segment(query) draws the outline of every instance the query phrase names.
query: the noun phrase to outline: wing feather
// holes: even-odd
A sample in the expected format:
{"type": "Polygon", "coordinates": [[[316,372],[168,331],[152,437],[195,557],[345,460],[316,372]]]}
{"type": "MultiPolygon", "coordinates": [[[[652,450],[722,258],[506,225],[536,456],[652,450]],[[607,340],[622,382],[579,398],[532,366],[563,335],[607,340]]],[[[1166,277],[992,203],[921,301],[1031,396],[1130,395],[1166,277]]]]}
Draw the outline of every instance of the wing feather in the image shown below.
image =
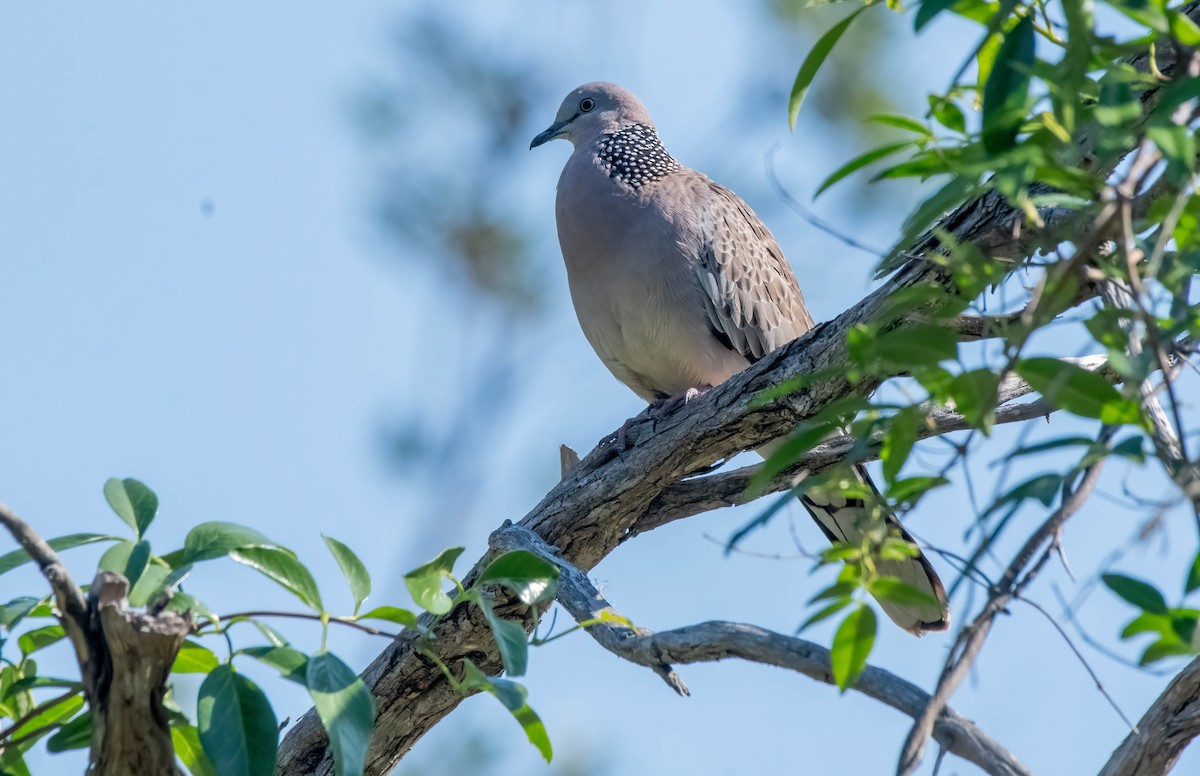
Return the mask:
{"type": "Polygon", "coordinates": [[[813,326],[796,279],[773,236],[749,206],[732,192],[704,178],[697,199],[701,245],[694,271],[697,282],[704,292],[706,312],[713,331],[749,360],[754,361],[798,337],[813,326]]]}

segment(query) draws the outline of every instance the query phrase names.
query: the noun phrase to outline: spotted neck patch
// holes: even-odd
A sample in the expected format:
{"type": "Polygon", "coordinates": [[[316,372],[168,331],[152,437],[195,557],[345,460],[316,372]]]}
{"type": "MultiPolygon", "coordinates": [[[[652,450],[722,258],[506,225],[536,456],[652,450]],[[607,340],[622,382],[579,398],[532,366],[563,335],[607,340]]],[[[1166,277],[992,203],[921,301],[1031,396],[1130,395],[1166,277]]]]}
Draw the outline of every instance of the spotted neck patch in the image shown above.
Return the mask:
{"type": "Polygon", "coordinates": [[[661,179],[682,167],[666,150],[652,126],[638,124],[629,126],[604,137],[597,151],[597,158],[611,178],[637,189],[661,179]]]}

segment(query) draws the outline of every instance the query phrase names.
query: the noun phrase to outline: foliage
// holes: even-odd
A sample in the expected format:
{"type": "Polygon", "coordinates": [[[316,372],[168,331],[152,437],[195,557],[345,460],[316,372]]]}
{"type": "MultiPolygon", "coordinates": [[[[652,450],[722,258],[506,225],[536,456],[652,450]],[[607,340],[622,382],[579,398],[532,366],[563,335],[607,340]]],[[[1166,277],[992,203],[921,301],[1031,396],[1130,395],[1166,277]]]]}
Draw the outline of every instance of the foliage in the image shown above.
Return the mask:
{"type": "MultiPolygon", "coordinates": [[[[1169,81],[1158,71],[1169,42],[1191,48],[1200,43],[1200,30],[1180,5],[1160,0],[1104,0],[1120,20],[1101,29],[1092,0],[926,0],[915,6],[867,1],[828,29],[802,61],[789,100],[789,123],[794,126],[806,94],[835,45],[854,38],[852,24],[869,13],[911,14],[915,34],[926,37],[951,15],[979,30],[973,50],[946,90],[928,94],[924,115],[875,114],[867,120],[892,129],[895,135],[838,166],[816,188],[816,195],[870,168],[873,183],[908,178],[934,183],[931,194],[914,207],[896,241],[877,267],[888,274],[917,254],[942,265],[952,289],[910,288],[892,297],[888,316],[851,329],[846,343],[852,364],[834,375],[869,390],[902,376],[903,388],[874,401],[854,399],[833,404],[805,422],[766,463],[750,489],[759,488],[840,428],[857,440],[849,461],[877,447],[885,478],[880,493],[870,492],[840,469],[807,478],[795,491],[821,489],[869,503],[877,526],[858,546],[834,545],[818,563],[846,563],[836,582],[809,602],[818,608],[803,628],[849,609],[833,639],[833,662],[839,687],[850,684],[867,659],[876,630],[864,596],[912,596],[873,570],[881,558],[912,550],[882,529],[882,514],[910,509],[930,491],[947,484],[955,463],[985,441],[994,426],[1003,381],[1020,378],[1052,408],[1095,423],[1091,435],[1044,443],[1040,449],[1080,450],[1077,463],[998,492],[971,530],[980,542],[963,578],[978,571],[977,563],[1008,528],[1014,511],[1031,502],[1049,507],[1073,490],[1082,470],[1110,455],[1145,464],[1144,435],[1188,438],[1166,373],[1164,400],[1170,402],[1171,430],[1152,425],[1144,385],[1191,348],[1200,331],[1200,307],[1190,300],[1191,279],[1200,268],[1199,198],[1194,196],[1199,79],[1183,77],[1169,81]],[[950,209],[986,197],[998,198],[1023,216],[1021,251],[996,256],[933,225],[950,209]],[[1035,344],[1063,312],[1084,303],[1084,333],[1108,360],[1102,372],[1040,354],[1035,344]],[[911,456],[916,441],[931,430],[931,413],[950,409],[961,413],[969,427],[952,462],[931,472],[918,472],[911,456]],[[964,312],[984,313],[996,293],[1011,312],[986,348],[961,344],[953,322],[964,312]],[[1089,304],[1105,286],[1122,289],[1128,304],[1089,304]],[[1141,93],[1159,87],[1162,97],[1145,112],[1141,93]],[[1121,427],[1132,433],[1115,446],[1101,443],[1121,427]]],[[[1140,659],[1144,663],[1196,651],[1195,609],[1166,607],[1163,596],[1144,583],[1111,573],[1103,578],[1108,587],[1142,611],[1121,635],[1157,634],[1140,659]]],[[[1176,483],[1187,460],[1161,454],[1152,460],[1176,483]]],[[[731,546],[774,514],[775,507],[733,536],[731,546]]],[[[768,402],[805,386],[791,385],[759,398],[768,402]]],[[[1189,504],[1188,492],[1180,488],[1173,503],[1189,504]]],[[[1012,451],[1013,458],[1039,451],[1032,447],[1012,451]]]]}
{"type": "MultiPolygon", "coordinates": [[[[1196,628],[1200,613],[1200,609],[1182,606],[1170,607],[1162,593],[1154,586],[1142,580],[1115,573],[1103,574],[1102,580],[1111,591],[1141,612],[1125,626],[1119,635],[1123,639],[1132,639],[1142,634],[1150,634],[1154,638],[1144,649],[1138,661],[1140,665],[1147,665],[1175,656],[1192,656],[1200,654],[1200,629],[1196,628]]],[[[1183,588],[1184,597],[1200,588],[1200,553],[1189,569],[1183,588]]]]}
{"type": "MultiPolygon", "coordinates": [[[[172,675],[202,675],[195,722],[168,699],[172,740],[178,759],[192,776],[248,776],[274,772],[280,727],[266,692],[237,670],[237,664],[253,659],[278,671],[282,679],[305,686],[329,735],[337,773],[343,776],[363,773],[375,715],[375,699],[354,670],[324,647],[329,625],[354,626],[392,638],[399,636],[362,626],[364,619],[400,624],[441,667],[452,684],[464,692],[491,691],[512,714],[547,761],[552,749],[543,723],[527,703],[525,688],[510,679],[488,678],[470,661],[452,668],[436,658],[425,643],[432,626],[459,605],[478,605],[493,629],[509,676],[521,676],[528,665],[528,642],[523,626],[499,615],[485,586],[503,586],[523,605],[539,606],[554,598],[558,568],[526,552],[500,554],[485,568],[476,586],[465,590],[452,569],[463,548],[452,548],[404,577],[416,604],[428,613],[424,621],[412,610],[388,604],[358,614],[373,588],[366,567],[350,548],[330,537],[323,538],[348,583],[355,607],[350,615],[339,615],[325,608],[316,580],[293,551],[246,526],[223,522],[203,522],[188,532],[182,548],[157,556],[145,536],[157,514],[158,498],[143,482],[110,478],[103,491],[114,512],[133,532],[133,539],[97,534],[68,535],[48,542],[59,551],[100,541],[113,543],[99,561],[99,570],[115,571],[130,580],[130,604],[190,612],[195,624],[172,666],[172,675]],[[312,613],[251,612],[220,616],[183,588],[196,568],[224,558],[246,565],[295,595],[312,613]],[[277,615],[308,618],[321,624],[321,647],[311,653],[291,644],[264,620],[277,615]],[[268,642],[236,646],[235,637],[268,642]],[[448,580],[456,591],[449,596],[441,588],[448,580]],[[242,623],[254,625],[254,630],[234,627],[242,623]]],[[[65,637],[61,624],[37,624],[60,617],[49,597],[19,596],[0,607],[0,718],[12,721],[0,731],[0,769],[4,773],[25,774],[24,754],[44,738],[51,753],[88,747],[91,742],[91,720],[78,680],[40,674],[34,655],[65,637]],[[39,696],[48,689],[60,693],[48,699],[39,696]]],[[[0,557],[0,574],[29,560],[22,549],[0,557]]]]}

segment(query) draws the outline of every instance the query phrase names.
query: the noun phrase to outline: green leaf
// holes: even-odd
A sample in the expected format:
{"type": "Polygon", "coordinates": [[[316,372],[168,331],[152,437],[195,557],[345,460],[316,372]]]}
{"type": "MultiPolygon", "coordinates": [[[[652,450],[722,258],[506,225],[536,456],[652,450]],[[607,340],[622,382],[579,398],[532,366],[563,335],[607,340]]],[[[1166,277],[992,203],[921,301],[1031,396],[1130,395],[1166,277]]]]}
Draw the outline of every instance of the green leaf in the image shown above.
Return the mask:
{"type": "Polygon", "coordinates": [[[128,597],[131,605],[135,607],[145,606],[157,593],[164,591],[168,587],[167,582],[171,575],[170,569],[164,565],[152,562],[144,570],[128,597]]]}
{"type": "Polygon", "coordinates": [[[375,608],[364,614],[356,615],[355,620],[374,619],[387,621],[415,629],[419,628],[419,622],[416,614],[406,609],[392,606],[383,606],[375,608]]]}
{"type": "MultiPolygon", "coordinates": [[[[234,551],[251,548],[263,548],[284,549],[254,529],[234,523],[214,521],[199,524],[188,533],[184,544],[182,562],[194,562],[222,557],[234,551]]],[[[172,563],[172,566],[183,565],[172,563]]]]}
{"type": "Polygon", "coordinates": [[[156,515],[159,503],[156,494],[149,488],[138,480],[130,478],[121,479],[111,478],[106,481],[103,490],[106,500],[115,513],[135,531],[138,538],[142,537],[156,515]]]}
{"type": "Polygon", "coordinates": [[[231,559],[256,569],[294,594],[308,606],[318,613],[324,610],[317,584],[308,570],[290,551],[281,548],[263,547],[257,547],[231,551],[229,555],[231,559]]]}
{"type": "Polygon", "coordinates": [[[136,543],[123,539],[106,550],[102,555],[97,566],[98,571],[108,571],[124,575],[125,571],[129,564],[129,559],[136,543]]]}
{"type": "Polygon", "coordinates": [[[8,747],[4,749],[0,749],[0,773],[3,776],[32,776],[24,759],[23,755],[26,749],[23,745],[16,747],[8,747]]]}
{"type": "Polygon", "coordinates": [[[835,634],[831,650],[831,666],[835,681],[840,690],[844,692],[853,685],[865,667],[875,639],[877,623],[876,616],[872,608],[866,604],[861,604],[840,623],[835,634]]]}
{"type": "Polygon", "coordinates": [[[782,440],[773,442],[768,457],[751,479],[746,489],[747,493],[753,494],[759,492],[761,488],[794,463],[805,453],[836,432],[835,426],[828,422],[810,420],[801,425],[791,434],[782,440]]]}
{"type": "Polygon", "coordinates": [[[134,589],[146,571],[150,561],[151,550],[149,542],[141,540],[132,549],[124,575],[129,583],[130,589],[134,589]]]}
{"type": "Polygon", "coordinates": [[[1026,114],[1031,72],[1034,61],[1035,37],[1032,13],[1019,20],[1015,28],[1006,33],[996,54],[996,58],[983,89],[982,126],[982,139],[984,147],[988,152],[999,153],[1013,146],[1026,114]]]}
{"type": "Polygon", "coordinates": [[[905,221],[902,235],[889,252],[888,258],[881,262],[876,277],[886,274],[907,261],[905,252],[920,235],[947,211],[963,202],[977,191],[978,185],[977,178],[964,175],[956,175],[934,193],[921,202],[905,221]]]}
{"type": "Polygon", "coordinates": [[[78,712],[84,706],[84,699],[81,693],[51,707],[50,707],[28,719],[12,731],[12,738],[19,738],[26,735],[40,728],[66,720],[78,712]]]}
{"type": "Polygon", "coordinates": [[[1099,102],[1093,109],[1093,114],[1098,123],[1106,127],[1117,128],[1125,127],[1141,117],[1141,103],[1127,84],[1108,79],[1103,82],[1100,89],[1099,102]]]}
{"type": "Polygon", "coordinates": [[[1181,43],[1190,48],[1200,47],[1200,29],[1192,19],[1178,10],[1167,10],[1168,25],[1171,35],[1181,43]]]}
{"type": "Polygon", "coordinates": [[[150,560],[150,544],[144,540],[136,543],[129,541],[121,541],[111,547],[102,555],[98,565],[98,570],[116,573],[126,578],[132,591],[145,572],[150,560]]]}
{"type": "Polygon", "coordinates": [[[821,183],[814,194],[814,199],[831,186],[853,173],[873,163],[912,146],[912,141],[906,141],[886,145],[873,149],[855,157],[838,168],[821,183]]]}
{"type": "Polygon", "coordinates": [[[219,776],[215,768],[203,751],[200,741],[198,728],[192,725],[180,725],[171,727],[172,743],[176,754],[186,767],[191,776],[219,776]]]}
{"type": "Polygon", "coordinates": [[[523,604],[532,605],[552,600],[556,593],[559,570],[555,565],[524,549],[505,553],[489,563],[478,580],[478,584],[496,584],[506,586],[523,604]]]}
{"type": "Polygon", "coordinates": [[[853,598],[847,597],[839,598],[821,609],[806,619],[796,631],[797,635],[811,626],[832,616],[854,602],[853,598]]]}
{"type": "Polygon", "coordinates": [[[1156,633],[1168,639],[1178,638],[1173,629],[1171,618],[1166,615],[1147,612],[1142,612],[1124,627],[1119,635],[1122,640],[1127,639],[1142,633],[1156,633]]]}
{"type": "MultiPolygon", "coordinates": [[[[59,552],[76,547],[92,543],[104,541],[123,541],[120,537],[108,535],[91,533],[80,533],[55,538],[48,541],[51,548],[59,552]]],[[[10,571],[30,561],[29,556],[22,548],[0,556],[0,574],[10,571]]]]}
{"type": "Polygon", "coordinates": [[[527,669],[528,659],[528,642],[526,633],[520,624],[497,616],[488,602],[481,600],[480,606],[491,628],[501,654],[506,673],[510,676],[522,676],[527,669]]]}
{"type": "Polygon", "coordinates": [[[492,692],[512,714],[521,726],[530,742],[535,746],[546,761],[550,762],[552,758],[552,748],[543,722],[526,701],[526,689],[520,684],[501,678],[492,678],[492,692]]]}
{"type": "Polygon", "coordinates": [[[33,675],[20,679],[5,687],[0,697],[11,697],[13,694],[33,689],[50,687],[68,689],[83,689],[80,681],[54,677],[33,675]]]}
{"type": "Polygon", "coordinates": [[[850,25],[868,6],[864,6],[853,12],[821,36],[803,62],[798,72],[790,94],[788,108],[788,120],[789,128],[794,130],[799,111],[809,88],[819,69],[840,38],[846,31],[850,25]]]}
{"type": "Polygon", "coordinates": [[[1200,618],[1200,614],[1195,610],[1177,610],[1171,610],[1172,615],[1171,620],[1173,630],[1181,641],[1195,649],[1199,646],[1195,640],[1197,623],[1200,618]]]}
{"type": "Polygon", "coordinates": [[[882,113],[869,115],[866,120],[876,123],[912,132],[926,139],[932,139],[932,134],[929,127],[922,120],[899,114],[882,113]]]}
{"type": "Polygon", "coordinates": [[[226,663],[210,672],[200,687],[197,711],[199,738],[204,752],[220,776],[261,776],[274,773],[279,734],[278,723],[267,697],[253,682],[237,673],[226,663]]]}
{"type": "Polygon", "coordinates": [[[1012,458],[1036,454],[1070,446],[1091,446],[1095,440],[1089,437],[1061,437],[1018,448],[1010,453],[1005,457],[1012,458]]]}
{"type": "Polygon", "coordinates": [[[1135,435],[1124,439],[1113,446],[1111,452],[1112,454],[1124,457],[1139,463],[1145,463],[1146,455],[1143,443],[1145,439],[1139,435],[1135,435]]]}
{"type": "Polygon", "coordinates": [[[197,598],[182,592],[176,592],[171,597],[165,609],[182,613],[187,612],[194,617],[208,620],[213,623],[217,623],[217,615],[205,604],[197,598]]]}
{"type": "Polygon", "coordinates": [[[1176,641],[1170,641],[1160,640],[1149,645],[1139,659],[1139,665],[1145,666],[1166,658],[1176,656],[1189,656],[1195,653],[1193,648],[1189,645],[1176,641]]]}
{"type": "Polygon", "coordinates": [[[938,14],[954,5],[959,0],[922,0],[915,17],[914,22],[914,31],[918,32],[938,14]]]}
{"type": "Polygon", "coordinates": [[[940,174],[945,174],[953,172],[952,161],[947,149],[925,149],[916,152],[907,160],[891,166],[875,174],[869,181],[891,180],[909,177],[917,178],[923,181],[940,174]]]}
{"type": "Polygon", "coordinates": [[[1047,400],[1052,405],[1081,416],[1100,419],[1110,422],[1119,422],[1115,418],[1123,414],[1125,405],[1133,400],[1125,400],[1114,387],[1101,376],[1076,365],[1051,358],[1027,358],[1018,362],[1014,370],[1047,400]]]}
{"type": "Polygon", "coordinates": [[[486,691],[496,697],[510,712],[522,727],[528,739],[539,751],[548,763],[552,760],[552,747],[543,723],[526,701],[527,693],[526,689],[518,683],[503,679],[486,676],[470,659],[464,659],[464,689],[486,691]]]}
{"type": "Polygon", "coordinates": [[[895,481],[888,490],[888,496],[897,504],[913,502],[930,490],[949,484],[949,480],[939,476],[916,476],[895,481]]]}
{"type": "Polygon", "coordinates": [[[924,609],[940,609],[942,605],[936,598],[895,577],[879,577],[871,581],[867,587],[869,593],[878,600],[891,602],[902,606],[917,607],[924,609]]]}
{"type": "Polygon", "coordinates": [[[1185,594],[1192,592],[1200,587],[1200,553],[1198,553],[1189,570],[1185,585],[1185,594]]]}
{"type": "Polygon", "coordinates": [[[966,132],[966,124],[964,114],[957,104],[948,99],[943,98],[930,94],[928,98],[930,112],[934,119],[951,131],[961,133],[966,132]]]}
{"type": "Polygon", "coordinates": [[[23,656],[27,656],[59,641],[65,637],[65,631],[61,625],[49,625],[25,633],[19,637],[18,644],[23,656]]]}
{"type": "Polygon", "coordinates": [[[315,707],[328,734],[338,776],[360,776],[364,771],[366,754],[370,741],[374,721],[375,709],[373,698],[363,682],[352,670],[333,654],[322,651],[309,658],[307,670],[307,685],[315,707]]]}
{"type": "Polygon", "coordinates": [[[268,641],[273,646],[279,647],[282,646],[289,646],[290,642],[277,630],[264,622],[256,619],[249,620],[268,641]]]}
{"type": "Polygon", "coordinates": [[[29,596],[21,596],[0,607],[0,625],[11,630],[25,618],[41,605],[44,600],[29,596]]]}
{"type": "Polygon", "coordinates": [[[993,413],[997,404],[999,377],[988,369],[979,369],[960,373],[949,383],[948,392],[954,402],[955,408],[972,426],[978,428],[985,434],[989,435],[994,417],[993,413]]]}
{"type": "Polygon", "coordinates": [[[455,547],[444,551],[435,559],[405,574],[405,584],[416,603],[429,612],[440,615],[449,612],[452,607],[452,600],[442,590],[443,581],[450,577],[455,561],[465,548],[455,547]]]}
{"type": "Polygon", "coordinates": [[[1167,614],[1168,607],[1161,593],[1153,586],[1145,582],[1124,575],[1108,573],[1101,576],[1102,580],[1107,587],[1127,602],[1144,611],[1156,614],[1167,614]]]}
{"type": "Polygon", "coordinates": [[[1196,142],[1194,136],[1188,127],[1175,125],[1168,126],[1152,126],[1146,129],[1146,137],[1154,143],[1174,170],[1184,176],[1191,175],[1196,157],[1196,142]]]}
{"type": "Polygon", "coordinates": [[[1036,499],[1045,506],[1049,506],[1057,495],[1062,486],[1063,480],[1062,476],[1058,474],[1044,474],[1033,477],[1019,484],[1000,497],[990,506],[985,515],[989,515],[1007,504],[1019,504],[1027,499],[1036,499]]]}
{"type": "Polygon", "coordinates": [[[957,358],[957,336],[951,327],[922,323],[889,332],[877,338],[870,346],[870,355],[873,360],[892,369],[901,369],[907,372],[915,372],[922,368],[936,366],[940,361],[957,358]]]}
{"type": "Polygon", "coordinates": [[[898,413],[891,418],[882,442],[881,457],[885,480],[890,483],[895,480],[917,439],[917,425],[920,415],[918,409],[909,407],[898,413]]]}
{"type": "Polygon", "coordinates": [[[1051,91],[1057,113],[1065,130],[1072,133],[1077,125],[1077,112],[1080,105],[1080,89],[1088,82],[1087,74],[1096,44],[1094,33],[1094,12],[1092,0],[1063,0],[1062,7],[1068,30],[1066,49],[1056,70],[1059,76],[1054,85],[1059,88],[1051,91]]]}
{"type": "Polygon", "coordinates": [[[357,614],[359,608],[369,595],[371,591],[371,580],[367,569],[358,557],[350,548],[338,541],[322,534],[322,538],[333,555],[349,585],[355,600],[354,612],[357,614]]]}
{"type": "Polygon", "coordinates": [[[56,731],[47,741],[47,751],[55,754],[71,750],[84,749],[90,747],[92,732],[92,720],[90,711],[86,711],[72,719],[56,731]]]}
{"type": "Polygon", "coordinates": [[[218,666],[220,662],[216,655],[209,649],[189,639],[184,641],[171,669],[172,673],[208,673],[218,666]]]}
{"type": "Polygon", "coordinates": [[[242,649],[238,652],[253,657],[277,669],[281,674],[283,678],[307,687],[308,656],[296,649],[286,646],[266,646],[242,649]]]}

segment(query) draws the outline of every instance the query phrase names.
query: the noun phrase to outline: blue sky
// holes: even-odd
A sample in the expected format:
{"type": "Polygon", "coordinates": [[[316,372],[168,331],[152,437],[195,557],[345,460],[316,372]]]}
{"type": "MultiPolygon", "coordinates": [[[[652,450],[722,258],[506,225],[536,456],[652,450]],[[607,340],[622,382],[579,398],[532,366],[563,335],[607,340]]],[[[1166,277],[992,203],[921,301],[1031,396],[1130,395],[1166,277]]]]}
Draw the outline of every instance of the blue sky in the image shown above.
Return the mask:
{"type": "MultiPolygon", "coordinates": [[[[523,365],[496,433],[470,456],[488,461],[468,509],[437,495],[439,474],[398,478],[381,452],[380,429],[399,413],[416,411],[452,430],[451,412],[490,413],[492,406],[451,401],[498,320],[444,284],[435,255],[391,256],[371,217],[374,170],[348,118],[354,94],[379,73],[415,82],[390,41],[416,14],[389,3],[261,4],[85,6],[20,4],[0,9],[0,90],[5,96],[0,168],[0,497],[45,535],[121,528],[102,503],[101,484],[110,475],[139,477],[158,491],[163,507],[149,538],[165,553],[199,520],[241,521],[289,544],[315,571],[328,601],[348,602],[339,573],[319,538],[323,531],[356,548],[376,578],[375,604],[407,602],[400,575],[444,546],[462,543],[473,560],[496,524],[521,517],[556,480],[560,442],[584,452],[640,406],[597,362],[573,321],[554,236],[553,187],[569,147],[557,143],[525,156],[511,179],[495,182],[485,169],[466,168],[445,134],[432,169],[511,190],[531,223],[549,308],[536,322],[513,325],[511,348],[523,365]]],[[[780,175],[803,200],[839,162],[864,148],[810,111],[789,135],[782,100],[811,38],[768,26],[765,14],[711,1],[683,6],[462,3],[440,9],[466,45],[533,63],[550,97],[524,140],[550,123],[562,94],[585,80],[616,80],[639,92],[675,155],[743,193],[780,237],[818,321],[833,316],[867,292],[872,260],[811,229],[780,206],[764,182],[763,155],[780,142],[780,175]],[[731,118],[749,82],[770,108],[731,118]]],[[[579,634],[534,651],[527,684],[563,762],[603,759],[614,773],[888,773],[908,728],[906,718],[872,701],[772,669],[731,663],[681,668],[694,697],[679,700],[652,673],[620,662],[579,634]]],[[[743,620],[790,633],[828,572],[809,578],[809,560],[724,555],[715,541],[755,514],[753,506],[681,521],[621,547],[592,574],[613,603],[637,623],[660,630],[708,619],[743,620]]],[[[1094,772],[1125,732],[1052,627],[1026,606],[1000,621],[974,674],[953,703],[1040,773],[1094,772]]],[[[923,110],[922,89],[942,87],[976,33],[967,27],[934,27],[937,45],[907,39],[908,19],[889,19],[899,43],[880,53],[893,99],[912,114],[923,110]]],[[[498,773],[543,773],[535,752],[495,701],[474,697],[418,744],[412,761],[429,764],[468,731],[483,728],[495,743],[498,773]]],[[[885,245],[916,193],[901,186],[873,193],[849,186],[820,200],[819,211],[865,240],[885,245]]],[[[1068,557],[1082,580],[1114,545],[1134,534],[1141,517],[1096,498],[1067,530],[1068,557]]],[[[202,569],[194,590],[219,611],[295,604],[247,570],[227,563],[202,569]]],[[[873,661],[929,688],[950,642],[940,635],[916,640],[890,628],[882,631],[873,661]]],[[[1196,541],[1186,518],[1168,520],[1170,543],[1137,549],[1121,567],[1175,589],[1196,541]]],[[[941,492],[908,518],[918,535],[957,548],[970,517],[963,488],[941,492]]],[[[1088,652],[1107,688],[1135,719],[1167,682],[1088,652]]],[[[1089,626],[1108,643],[1128,613],[1099,592],[1083,611],[1089,626]]],[[[271,693],[280,717],[297,716],[309,706],[303,693],[247,666],[271,693]]],[[[747,545],[757,553],[795,555],[786,522],[780,521],[747,545]]],[[[360,669],[383,645],[338,632],[332,647],[360,669]]],[[[419,130],[456,124],[429,94],[404,119],[419,130]]],[[[1034,592],[1055,613],[1051,581],[1072,595],[1072,581],[1054,568],[1034,592]]],[[[26,571],[3,578],[6,596],[41,589],[37,575],[26,571]]],[[[820,547],[821,537],[798,511],[790,515],[807,548],[820,547]]],[[[67,556],[78,577],[85,577],[99,553],[85,548],[67,556]]],[[[284,630],[315,650],[318,632],[292,624],[284,630]]],[[[1104,486],[1117,493],[1126,472],[1114,464],[1104,486]]],[[[996,470],[980,459],[977,474],[983,491],[996,470]]],[[[62,768],[63,759],[40,759],[38,773],[62,768]]],[[[991,449],[998,456],[1013,432],[1001,431],[991,449]]],[[[944,773],[974,773],[951,757],[944,773]]],[[[46,660],[69,671],[65,651],[46,660]]],[[[1053,434],[1075,428],[1056,418],[1053,434]]],[[[811,635],[828,644],[828,627],[811,635]]]]}

